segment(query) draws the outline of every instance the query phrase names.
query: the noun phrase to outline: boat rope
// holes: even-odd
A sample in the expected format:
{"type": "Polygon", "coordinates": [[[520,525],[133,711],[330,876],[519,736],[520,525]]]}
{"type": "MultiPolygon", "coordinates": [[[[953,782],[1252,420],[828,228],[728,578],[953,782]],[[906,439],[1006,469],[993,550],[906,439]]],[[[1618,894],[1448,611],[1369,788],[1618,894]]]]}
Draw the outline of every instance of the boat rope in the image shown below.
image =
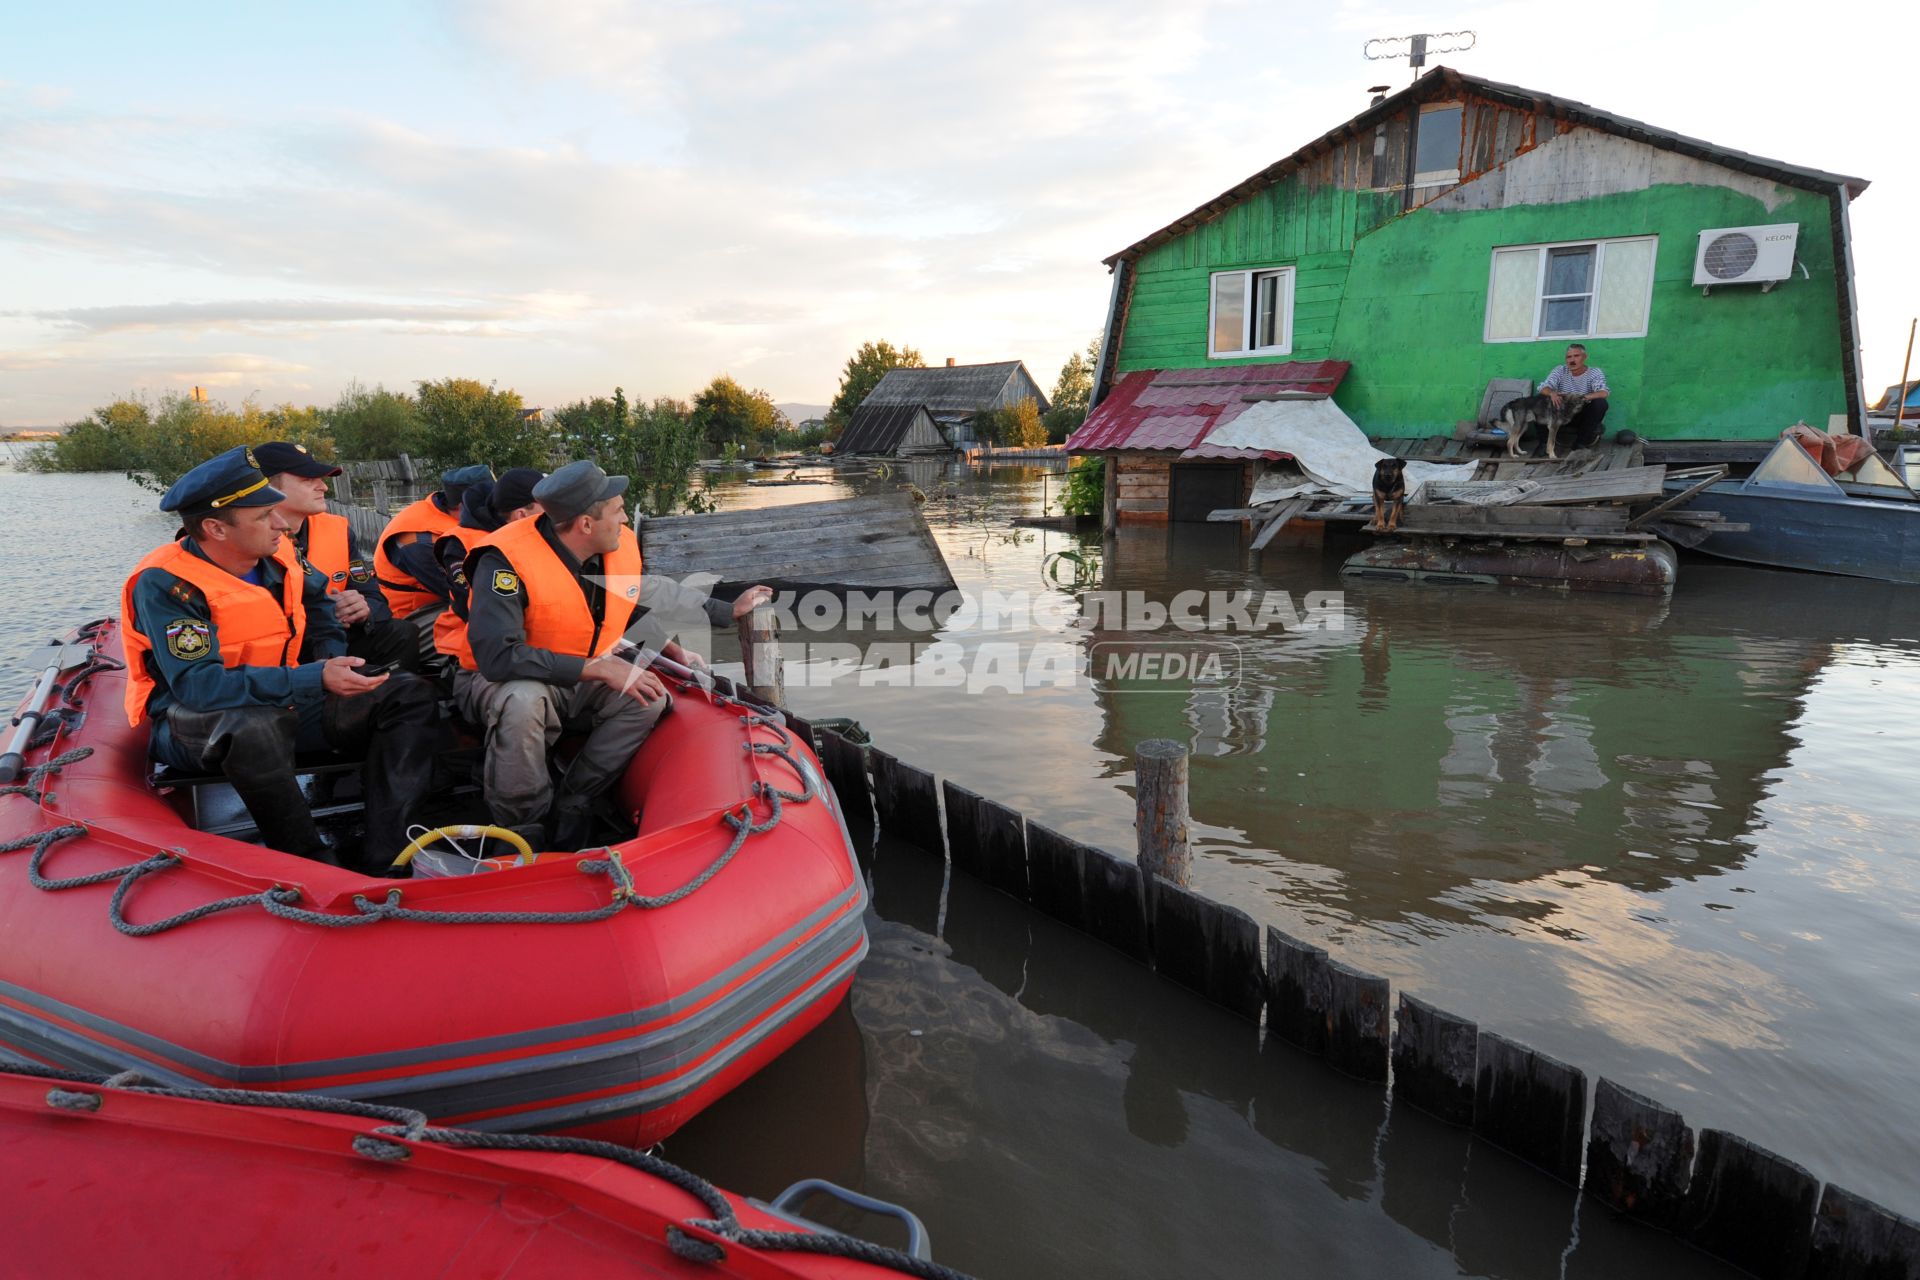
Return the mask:
{"type": "Polygon", "coordinates": [[[773,1231],[743,1227],[730,1200],[707,1180],[689,1170],[647,1152],[597,1140],[545,1134],[490,1133],[432,1126],[425,1115],[415,1110],[320,1095],[217,1088],[181,1088],[148,1083],[135,1070],[107,1076],[24,1062],[7,1062],[3,1070],[56,1082],[45,1097],[50,1108],[78,1112],[101,1112],[106,1100],[100,1088],[235,1106],[313,1111],[383,1121],[373,1132],[354,1135],[350,1145],[357,1154],[384,1163],[401,1163],[412,1156],[408,1144],[432,1144],[456,1149],[577,1155],[614,1162],[665,1182],[699,1200],[708,1217],[685,1219],[668,1227],[667,1244],[677,1257],[709,1265],[724,1261],[728,1244],[755,1251],[804,1253],[855,1260],[926,1280],[970,1280],[963,1272],[866,1240],[831,1232],[773,1231]]]}
{"type": "MultiPolygon", "coordinates": [[[[144,879],[185,863],[184,850],[160,850],[136,863],[67,878],[49,879],[42,872],[49,850],[60,840],[88,833],[84,825],[68,824],[0,844],[0,854],[32,848],[28,872],[33,887],[52,892],[116,881],[107,911],[114,929],[129,937],[147,937],[229,911],[255,906],[282,920],[326,928],[355,928],[390,920],[455,925],[583,924],[607,920],[627,909],[654,910],[674,904],[702,888],[730,863],[751,837],[773,831],[782,821],[785,805],[810,803],[821,794],[814,776],[793,754],[793,737],[779,711],[759,709],[716,690],[712,696],[717,705],[741,707],[749,754],[779,757],[802,784],[795,792],[755,778],[749,799],[717,816],[734,832],[726,848],[698,874],[671,891],[656,895],[639,892],[618,850],[607,847],[603,857],[584,858],[575,865],[582,874],[607,876],[611,886],[610,900],[601,906],[574,911],[428,911],[403,906],[403,888],[394,885],[378,900],[359,893],[351,898],[355,915],[303,908],[301,890],[279,885],[206,903],[160,920],[139,924],[126,919],[125,907],[132,890],[144,879]],[[754,822],[751,800],[761,798],[769,809],[764,821],[754,822]],[[777,735],[778,742],[755,741],[753,729],[764,728],[777,735]]],[[[0,788],[0,795],[24,794],[38,804],[45,798],[39,783],[62,768],[92,755],[94,748],[83,745],[27,770],[25,782],[0,788]]],[[[112,669],[114,660],[90,658],[81,671],[112,669]]],[[[73,703],[73,724],[83,711],[73,703]]]]}
{"type": "MultiPolygon", "coordinates": [[[[67,765],[90,757],[94,752],[94,747],[84,746],[72,749],[39,765],[29,767],[25,773],[23,782],[0,787],[0,796],[11,795],[26,795],[37,804],[43,801],[43,789],[35,785],[43,779],[58,772],[67,765]]],[[[31,746],[46,745],[36,740],[31,746]]]]}

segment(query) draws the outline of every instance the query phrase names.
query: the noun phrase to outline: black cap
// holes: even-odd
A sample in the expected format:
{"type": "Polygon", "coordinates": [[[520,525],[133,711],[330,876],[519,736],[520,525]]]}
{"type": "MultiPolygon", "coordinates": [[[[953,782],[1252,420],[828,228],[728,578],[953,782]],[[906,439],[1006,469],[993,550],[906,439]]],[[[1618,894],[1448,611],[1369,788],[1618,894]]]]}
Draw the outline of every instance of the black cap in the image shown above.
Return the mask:
{"type": "Polygon", "coordinates": [[[339,476],[343,472],[339,466],[325,462],[313,456],[305,446],[290,442],[274,441],[253,446],[253,455],[263,474],[270,476],[288,473],[304,478],[339,476]]]}
{"type": "Polygon", "coordinates": [[[517,467],[502,472],[495,483],[489,500],[491,508],[496,515],[503,517],[508,513],[534,502],[534,488],[546,478],[544,473],[535,468],[517,467]]]}

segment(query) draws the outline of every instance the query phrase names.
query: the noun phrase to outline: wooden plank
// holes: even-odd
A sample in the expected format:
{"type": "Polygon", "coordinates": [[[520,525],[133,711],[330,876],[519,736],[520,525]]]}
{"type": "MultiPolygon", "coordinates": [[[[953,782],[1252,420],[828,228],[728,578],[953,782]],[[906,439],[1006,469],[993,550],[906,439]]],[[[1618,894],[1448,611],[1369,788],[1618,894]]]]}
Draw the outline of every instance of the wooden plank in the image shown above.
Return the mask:
{"type": "Polygon", "coordinates": [[[675,578],[703,572],[719,575],[721,586],[767,581],[787,586],[952,590],[955,582],[918,506],[904,492],[769,508],[647,520],[641,535],[647,570],[675,578]]]}
{"type": "Polygon", "coordinates": [[[1312,500],[1307,498],[1295,498],[1275,505],[1271,510],[1271,514],[1251,545],[1251,550],[1262,551],[1288,522],[1311,505],[1312,500]]]}
{"type": "Polygon", "coordinates": [[[1728,469],[1722,465],[1686,489],[1635,517],[1628,525],[1629,529],[1643,527],[1665,512],[1677,507],[1683,506],[1704,490],[1725,477],[1728,469]]]}

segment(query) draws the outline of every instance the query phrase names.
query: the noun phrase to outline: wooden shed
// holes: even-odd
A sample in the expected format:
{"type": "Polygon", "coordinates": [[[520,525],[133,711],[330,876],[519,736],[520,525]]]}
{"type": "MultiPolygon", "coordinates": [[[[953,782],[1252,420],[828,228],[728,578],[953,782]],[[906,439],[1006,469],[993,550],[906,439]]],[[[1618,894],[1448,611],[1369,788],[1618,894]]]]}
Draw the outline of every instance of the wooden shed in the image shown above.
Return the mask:
{"type": "Polygon", "coordinates": [[[1108,528],[1119,522],[1204,522],[1211,511],[1245,505],[1259,464],[1287,455],[1208,445],[1209,432],[1241,415],[1251,405],[1265,400],[1327,398],[1333,394],[1350,366],[1343,361],[1314,361],[1204,369],[1142,370],[1126,375],[1067,442],[1072,453],[1098,455],[1107,458],[1106,498],[1103,522],[1108,528]]]}
{"type": "Polygon", "coordinates": [[[856,409],[836,444],[836,452],[841,455],[925,456],[952,452],[953,447],[924,404],[891,403],[875,404],[868,400],[856,409]]]}

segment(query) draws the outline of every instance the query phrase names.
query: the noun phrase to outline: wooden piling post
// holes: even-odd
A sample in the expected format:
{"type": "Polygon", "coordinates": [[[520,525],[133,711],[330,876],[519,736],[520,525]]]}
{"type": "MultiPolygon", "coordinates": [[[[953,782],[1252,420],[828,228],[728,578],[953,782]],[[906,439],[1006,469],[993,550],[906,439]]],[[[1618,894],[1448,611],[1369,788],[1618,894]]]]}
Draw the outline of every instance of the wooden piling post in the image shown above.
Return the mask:
{"type": "Polygon", "coordinates": [[[1168,739],[1147,739],[1136,746],[1136,814],[1137,860],[1144,875],[1155,876],[1182,887],[1189,886],[1191,861],[1189,806],[1189,752],[1186,744],[1168,739]]]}
{"type": "Polygon", "coordinates": [[[738,621],[739,638],[745,671],[745,682],[752,696],[774,707],[784,706],[784,683],[774,607],[769,603],[757,606],[738,621]]]}

